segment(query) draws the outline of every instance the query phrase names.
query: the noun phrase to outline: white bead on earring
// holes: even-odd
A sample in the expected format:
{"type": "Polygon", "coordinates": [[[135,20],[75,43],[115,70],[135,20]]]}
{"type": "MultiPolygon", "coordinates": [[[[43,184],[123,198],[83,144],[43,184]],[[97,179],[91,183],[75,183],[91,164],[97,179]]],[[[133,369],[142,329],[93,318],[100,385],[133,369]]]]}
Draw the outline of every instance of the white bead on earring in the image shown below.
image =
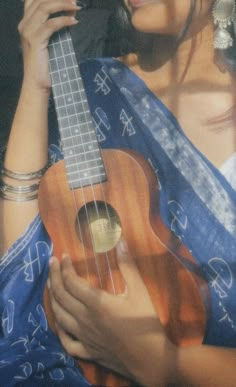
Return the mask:
{"type": "Polygon", "coordinates": [[[217,49],[227,49],[233,46],[233,39],[228,29],[235,22],[236,16],[236,9],[235,0],[216,0],[213,7],[213,12],[212,10],[214,24],[217,26],[215,33],[214,42],[214,47],[217,49]]]}

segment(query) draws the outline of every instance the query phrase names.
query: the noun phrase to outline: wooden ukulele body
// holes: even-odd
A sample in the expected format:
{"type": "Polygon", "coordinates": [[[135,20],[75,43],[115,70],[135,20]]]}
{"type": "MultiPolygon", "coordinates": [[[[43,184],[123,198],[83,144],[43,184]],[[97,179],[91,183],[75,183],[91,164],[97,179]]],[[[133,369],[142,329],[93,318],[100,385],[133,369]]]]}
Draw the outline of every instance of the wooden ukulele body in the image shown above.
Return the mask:
{"type": "MultiPolygon", "coordinates": [[[[201,294],[205,284],[194,270],[190,273],[175,255],[179,252],[187,262],[186,266],[197,268],[196,262],[188,252],[164,225],[159,215],[159,196],[158,182],[148,162],[134,152],[118,150],[103,150],[102,155],[107,176],[107,180],[103,183],[70,190],[68,184],[64,161],[60,161],[50,168],[41,180],[39,191],[39,204],[41,216],[54,245],[54,254],[60,259],[63,253],[69,253],[78,273],[96,286],[118,294],[124,290],[124,284],[116,262],[116,245],[121,236],[127,241],[131,256],[136,262],[167,335],[175,343],[182,346],[200,344],[205,333],[206,313],[201,294]]],[[[132,384],[112,373],[106,372],[99,366],[92,366],[84,361],[80,363],[89,381],[95,385],[116,387],[120,386],[124,387],[132,384]]],[[[50,326],[53,326],[53,318],[46,291],[45,293],[45,307],[50,326]]]]}

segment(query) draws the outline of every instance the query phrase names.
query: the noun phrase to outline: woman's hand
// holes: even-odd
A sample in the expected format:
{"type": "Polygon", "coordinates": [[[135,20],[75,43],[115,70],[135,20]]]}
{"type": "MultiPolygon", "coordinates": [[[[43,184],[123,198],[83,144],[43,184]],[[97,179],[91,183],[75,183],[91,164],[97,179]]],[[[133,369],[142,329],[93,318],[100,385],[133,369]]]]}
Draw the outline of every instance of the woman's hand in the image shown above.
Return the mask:
{"type": "Polygon", "coordinates": [[[53,33],[64,27],[71,26],[78,23],[73,14],[81,8],[76,5],[76,0],[25,0],[24,16],[18,27],[21,38],[23,52],[24,68],[24,80],[30,84],[32,83],[36,87],[48,90],[51,84],[49,75],[48,64],[48,49],[47,51],[48,42],[53,33]],[[66,12],[65,16],[60,16],[49,18],[58,12],[66,12]]]}
{"type": "Polygon", "coordinates": [[[102,290],[94,288],[85,279],[78,277],[69,258],[64,256],[61,265],[54,256],[50,265],[50,275],[49,290],[52,307],[55,317],[58,334],[63,345],[70,355],[89,360],[94,360],[101,364],[150,387],[156,385],[160,386],[166,382],[167,373],[171,374],[172,360],[176,347],[170,343],[166,337],[143,281],[134,262],[129,256],[125,242],[121,241],[117,248],[119,267],[126,284],[126,291],[119,295],[114,295],[102,290]]]}

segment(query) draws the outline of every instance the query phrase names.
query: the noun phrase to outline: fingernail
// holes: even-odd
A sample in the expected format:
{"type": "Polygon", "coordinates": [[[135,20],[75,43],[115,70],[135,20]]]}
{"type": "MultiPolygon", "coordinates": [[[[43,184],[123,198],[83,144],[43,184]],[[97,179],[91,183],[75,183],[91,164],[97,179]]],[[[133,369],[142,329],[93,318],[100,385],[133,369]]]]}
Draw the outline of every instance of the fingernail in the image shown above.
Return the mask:
{"type": "Polygon", "coordinates": [[[71,263],[71,259],[69,255],[70,254],[65,253],[62,255],[62,259],[67,261],[71,263]]]}
{"type": "Polygon", "coordinates": [[[59,264],[57,258],[53,256],[52,256],[49,261],[49,266],[56,265],[54,264],[59,264]]]}
{"type": "Polygon", "coordinates": [[[77,24],[79,22],[75,17],[71,17],[71,21],[73,24],[77,24]]]}

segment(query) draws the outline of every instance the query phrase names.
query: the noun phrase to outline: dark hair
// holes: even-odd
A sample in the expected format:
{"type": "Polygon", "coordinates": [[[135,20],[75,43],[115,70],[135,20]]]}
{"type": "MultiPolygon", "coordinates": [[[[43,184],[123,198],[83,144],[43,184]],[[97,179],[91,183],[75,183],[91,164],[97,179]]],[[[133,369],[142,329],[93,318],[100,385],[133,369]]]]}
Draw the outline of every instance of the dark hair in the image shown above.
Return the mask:
{"type": "MultiPolygon", "coordinates": [[[[138,52],[140,49],[145,50],[150,50],[153,42],[153,34],[143,34],[136,31],[131,24],[131,18],[123,0],[116,0],[116,5],[113,1],[113,12],[110,18],[108,26],[108,38],[106,44],[105,56],[116,56],[123,55],[130,52],[138,52]]],[[[230,32],[233,38],[233,46],[226,50],[221,50],[217,53],[221,58],[229,71],[236,71],[236,28],[232,26],[230,32]]],[[[177,47],[185,37],[191,24],[196,5],[196,0],[191,0],[189,12],[184,26],[177,37],[176,46],[177,47]]]]}
{"type": "Polygon", "coordinates": [[[131,23],[130,14],[123,1],[124,0],[117,0],[113,7],[113,11],[109,19],[108,26],[108,33],[107,35],[105,55],[108,56],[121,56],[127,54],[127,53],[136,51],[135,42],[135,31],[131,23]]]}
{"type": "Polygon", "coordinates": [[[234,30],[234,28],[232,27],[230,32],[233,39],[233,46],[225,50],[218,50],[218,56],[221,56],[227,69],[230,71],[236,72],[236,38],[234,30]]]}
{"type": "MultiPolygon", "coordinates": [[[[123,55],[129,52],[135,52],[139,51],[140,47],[139,42],[141,37],[142,42],[141,44],[142,50],[144,47],[148,48],[152,42],[154,34],[149,34],[137,32],[134,28],[131,23],[131,19],[130,14],[123,0],[117,0],[115,4],[113,2],[113,11],[110,18],[108,26],[108,38],[106,44],[106,55],[109,56],[122,55],[123,55]]],[[[185,26],[183,28],[180,32],[176,42],[180,43],[186,34],[189,27],[191,23],[196,4],[196,0],[191,0],[190,10],[189,11],[185,26]]]]}

